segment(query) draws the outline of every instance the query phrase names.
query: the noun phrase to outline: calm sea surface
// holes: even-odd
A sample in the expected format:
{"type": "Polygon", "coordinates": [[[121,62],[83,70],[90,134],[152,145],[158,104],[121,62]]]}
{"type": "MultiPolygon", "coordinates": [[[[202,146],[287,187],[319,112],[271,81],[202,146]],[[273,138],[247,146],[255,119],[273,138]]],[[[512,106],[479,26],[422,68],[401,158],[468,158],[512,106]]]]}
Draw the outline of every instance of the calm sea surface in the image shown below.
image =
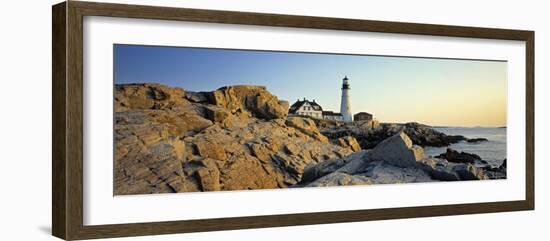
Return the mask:
{"type": "MultiPolygon", "coordinates": [[[[449,135],[461,135],[470,138],[486,138],[488,141],[473,143],[469,143],[465,141],[450,145],[449,147],[455,150],[479,155],[482,159],[487,161],[494,166],[499,166],[506,157],[506,128],[470,128],[453,127],[449,128],[433,128],[436,130],[449,135]]],[[[447,147],[427,147],[424,149],[427,156],[436,156],[445,152],[447,147]]]]}

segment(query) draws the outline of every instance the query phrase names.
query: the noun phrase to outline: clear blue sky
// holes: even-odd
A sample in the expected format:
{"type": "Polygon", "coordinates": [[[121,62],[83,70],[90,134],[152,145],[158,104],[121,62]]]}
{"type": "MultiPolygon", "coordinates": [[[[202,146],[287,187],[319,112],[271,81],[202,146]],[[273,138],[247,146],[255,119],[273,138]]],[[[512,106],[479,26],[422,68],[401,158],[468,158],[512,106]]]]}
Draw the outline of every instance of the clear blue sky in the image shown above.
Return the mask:
{"type": "Polygon", "coordinates": [[[433,125],[472,126],[506,126],[506,73],[507,63],[500,61],[484,61],[349,55],[217,49],[128,45],[114,45],[115,61],[114,77],[117,84],[151,82],[180,87],[193,91],[211,91],[223,86],[248,84],[266,86],[269,91],[281,99],[288,100],[291,104],[299,98],[315,99],[326,110],[339,111],[342,78],[347,74],[351,85],[351,104],[353,113],[364,111],[374,114],[375,118],[385,122],[400,122],[415,121],[433,125]]]}

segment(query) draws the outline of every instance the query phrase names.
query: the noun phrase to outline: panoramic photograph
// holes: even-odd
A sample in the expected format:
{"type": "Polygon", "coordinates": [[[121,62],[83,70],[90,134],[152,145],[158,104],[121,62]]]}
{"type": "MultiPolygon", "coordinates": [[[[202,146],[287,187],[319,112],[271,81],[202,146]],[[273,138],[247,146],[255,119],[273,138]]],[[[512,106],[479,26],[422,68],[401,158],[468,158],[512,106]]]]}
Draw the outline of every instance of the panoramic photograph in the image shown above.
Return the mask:
{"type": "Polygon", "coordinates": [[[114,195],[274,189],[461,181],[486,181],[506,178],[507,61],[318,53],[115,44],[113,48],[114,58],[114,124],[114,195]]]}

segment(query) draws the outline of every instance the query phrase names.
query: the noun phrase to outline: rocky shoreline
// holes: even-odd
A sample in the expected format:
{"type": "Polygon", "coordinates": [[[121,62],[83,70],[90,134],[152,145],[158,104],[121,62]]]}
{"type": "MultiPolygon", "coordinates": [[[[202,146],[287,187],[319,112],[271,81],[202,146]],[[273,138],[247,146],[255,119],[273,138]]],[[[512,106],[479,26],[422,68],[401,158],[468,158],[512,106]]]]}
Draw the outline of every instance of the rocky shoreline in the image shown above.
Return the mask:
{"type": "Polygon", "coordinates": [[[329,138],[333,139],[347,136],[351,136],[357,139],[363,149],[372,149],[379,143],[385,139],[394,135],[400,132],[405,132],[415,145],[424,147],[428,146],[437,147],[445,147],[462,141],[473,142],[488,141],[484,138],[477,138],[469,139],[460,135],[447,135],[435,130],[429,126],[413,122],[403,124],[389,123],[379,123],[375,120],[352,122],[347,123],[328,120],[315,119],[316,123],[319,127],[321,133],[329,138]]]}
{"type": "Polygon", "coordinates": [[[326,186],[406,183],[419,182],[476,180],[499,179],[506,178],[506,162],[496,169],[489,166],[478,166],[473,163],[448,161],[442,158],[425,157],[422,147],[415,145],[405,132],[401,132],[384,140],[371,150],[362,150],[344,158],[327,161],[313,166],[306,169],[301,182],[297,186],[321,187],[326,186]]]}
{"type": "Polygon", "coordinates": [[[280,100],[261,86],[231,86],[208,92],[192,92],[157,84],[121,84],[115,86],[115,130],[114,195],[157,193],[285,188],[308,186],[323,186],[469,180],[498,179],[507,177],[505,163],[500,167],[483,166],[481,160],[472,162],[468,159],[452,158],[455,153],[451,151],[437,158],[424,156],[423,146],[446,146],[459,141],[470,141],[462,136],[449,136],[417,123],[397,124],[378,123],[373,121],[347,123],[313,119],[296,116],[288,116],[288,102],[280,100]]]}

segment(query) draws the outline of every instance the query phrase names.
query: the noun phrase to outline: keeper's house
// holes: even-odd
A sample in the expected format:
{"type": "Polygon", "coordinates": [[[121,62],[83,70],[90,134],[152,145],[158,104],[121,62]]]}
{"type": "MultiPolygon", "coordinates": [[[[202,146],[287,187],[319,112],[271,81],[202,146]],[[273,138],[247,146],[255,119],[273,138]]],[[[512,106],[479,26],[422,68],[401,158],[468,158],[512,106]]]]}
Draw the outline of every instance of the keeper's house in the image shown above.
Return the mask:
{"type": "Polygon", "coordinates": [[[297,100],[289,109],[289,114],[295,115],[299,115],[310,116],[316,118],[323,118],[322,115],[322,107],[313,100],[314,101],[310,101],[304,98],[303,100],[297,100]]]}
{"type": "Polygon", "coordinates": [[[296,115],[309,116],[320,119],[325,119],[342,121],[343,117],[340,113],[336,113],[331,111],[323,111],[322,107],[314,100],[310,101],[304,98],[303,100],[297,100],[289,109],[289,115],[296,115]]]}

